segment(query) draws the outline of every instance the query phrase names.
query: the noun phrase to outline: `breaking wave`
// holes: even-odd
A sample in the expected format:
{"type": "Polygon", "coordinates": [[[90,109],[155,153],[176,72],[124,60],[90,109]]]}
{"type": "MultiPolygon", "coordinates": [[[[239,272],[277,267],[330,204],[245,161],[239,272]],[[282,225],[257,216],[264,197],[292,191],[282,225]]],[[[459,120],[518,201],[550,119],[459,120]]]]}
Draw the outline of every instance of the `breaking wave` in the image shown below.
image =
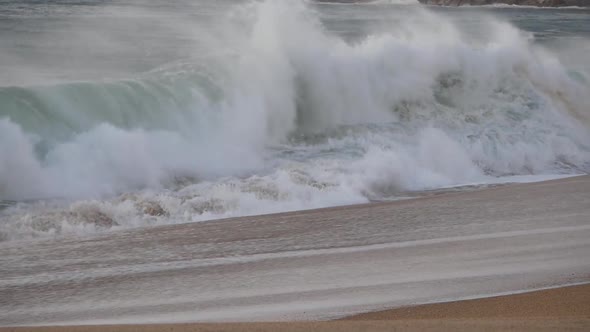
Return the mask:
{"type": "Polygon", "coordinates": [[[586,68],[568,68],[552,53],[535,44],[533,37],[509,24],[489,19],[484,35],[470,36],[445,17],[418,8],[386,32],[370,33],[355,42],[347,41],[325,29],[314,7],[302,1],[265,1],[236,7],[226,16],[231,38],[218,40],[209,47],[220,50],[168,65],[127,80],[74,82],[49,85],[0,87],[0,198],[6,208],[0,210],[0,238],[12,239],[159,224],[189,222],[226,217],[358,203],[400,197],[405,192],[489,181],[490,177],[581,173],[590,170],[590,75],[586,68]]]}

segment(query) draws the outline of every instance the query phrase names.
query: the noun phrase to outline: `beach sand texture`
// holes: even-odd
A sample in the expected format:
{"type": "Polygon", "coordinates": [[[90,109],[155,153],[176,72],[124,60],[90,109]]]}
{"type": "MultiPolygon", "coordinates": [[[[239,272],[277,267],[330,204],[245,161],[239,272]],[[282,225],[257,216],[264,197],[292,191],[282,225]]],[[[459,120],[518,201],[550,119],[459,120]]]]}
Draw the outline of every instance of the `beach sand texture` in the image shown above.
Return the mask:
{"type": "MultiPolygon", "coordinates": [[[[325,320],[366,312],[430,302],[448,301],[590,281],[590,177],[585,176],[539,183],[510,185],[469,192],[443,194],[412,200],[232,219],[210,222],[139,229],[90,237],[28,242],[26,246],[13,242],[0,244],[0,325],[62,325],[212,322],[325,320]]],[[[325,323],[340,331],[405,328],[410,324],[426,330],[443,327],[437,320],[452,318],[450,327],[490,324],[491,328],[531,327],[536,330],[554,327],[584,328],[588,326],[588,287],[584,286],[511,296],[509,301],[490,299],[372,313],[355,317],[352,321],[249,325],[199,325],[197,331],[224,330],[264,331],[277,330],[319,330],[325,323]],[[392,318],[412,321],[383,322],[379,320],[392,318]]],[[[164,330],[189,331],[197,325],[176,325],[164,330]]],[[[91,327],[71,331],[95,331],[91,327]]],[[[134,331],[132,326],[117,330],[134,331]]],[[[145,326],[138,330],[153,331],[145,326]]]]}
{"type": "Polygon", "coordinates": [[[401,308],[357,315],[337,321],[322,322],[276,323],[195,324],[158,325],[98,326],[20,328],[0,328],[1,332],[55,332],[59,331],[76,332],[115,331],[131,332],[144,331],[148,332],[155,331],[186,332],[191,331],[205,332],[222,331],[398,331],[481,330],[517,330],[532,331],[577,330],[582,331],[590,328],[590,285],[580,285],[512,295],[401,308]]]}

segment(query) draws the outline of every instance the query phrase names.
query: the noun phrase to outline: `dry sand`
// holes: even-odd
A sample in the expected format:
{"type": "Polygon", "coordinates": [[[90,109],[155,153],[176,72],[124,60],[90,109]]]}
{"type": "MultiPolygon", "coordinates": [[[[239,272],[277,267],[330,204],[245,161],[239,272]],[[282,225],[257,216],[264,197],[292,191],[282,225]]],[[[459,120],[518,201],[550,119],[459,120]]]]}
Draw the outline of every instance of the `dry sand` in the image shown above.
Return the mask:
{"type": "Polygon", "coordinates": [[[590,284],[565,287],[517,294],[477,299],[429,304],[361,314],[346,318],[344,320],[365,321],[391,320],[456,319],[464,320],[475,319],[545,319],[557,320],[564,319],[590,319],[590,284]]]}
{"type": "Polygon", "coordinates": [[[0,244],[0,325],[103,325],[96,327],[61,327],[40,329],[50,331],[346,331],[493,329],[543,330],[588,329],[589,286],[569,287],[512,296],[429,305],[378,312],[384,308],[407,307],[420,303],[439,302],[590,281],[590,176],[538,183],[504,186],[470,192],[452,193],[405,201],[232,219],[204,223],[168,226],[125,231],[90,237],[0,244]],[[370,311],[345,321],[293,323],[251,323],[123,326],[119,324],[154,323],[324,320],[370,311]]]}

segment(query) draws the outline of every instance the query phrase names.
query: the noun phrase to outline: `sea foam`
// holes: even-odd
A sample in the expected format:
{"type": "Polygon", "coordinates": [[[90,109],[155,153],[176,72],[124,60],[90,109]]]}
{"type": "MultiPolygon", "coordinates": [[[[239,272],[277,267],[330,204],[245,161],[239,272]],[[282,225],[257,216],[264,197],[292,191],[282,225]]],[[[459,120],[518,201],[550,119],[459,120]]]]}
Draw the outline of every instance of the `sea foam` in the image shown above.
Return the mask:
{"type": "Polygon", "coordinates": [[[21,240],[31,237],[184,222],[394,199],[406,192],[490,181],[491,177],[578,173],[590,170],[590,92],[588,67],[569,69],[555,54],[536,44],[533,36],[497,19],[482,17],[484,29],[474,36],[459,28],[452,19],[417,7],[404,16],[382,23],[386,26],[351,42],[325,28],[319,8],[302,1],[266,1],[234,6],[224,14],[218,38],[208,40],[209,55],[197,54],[191,59],[174,62],[127,80],[63,83],[51,85],[0,87],[0,199],[14,201],[1,211],[0,238],[21,240]]]}

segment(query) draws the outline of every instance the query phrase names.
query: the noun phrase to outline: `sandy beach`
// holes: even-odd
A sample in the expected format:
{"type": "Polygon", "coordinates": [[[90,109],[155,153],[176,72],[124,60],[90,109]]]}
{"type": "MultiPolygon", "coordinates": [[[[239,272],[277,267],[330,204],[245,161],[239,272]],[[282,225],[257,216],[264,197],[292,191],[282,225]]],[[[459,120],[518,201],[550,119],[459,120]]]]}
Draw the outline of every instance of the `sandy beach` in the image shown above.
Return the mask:
{"type": "Polygon", "coordinates": [[[590,282],[590,177],[585,176],[530,184],[516,184],[465,192],[439,194],[411,200],[223,220],[210,222],[139,229],[90,237],[35,241],[23,246],[16,242],[0,243],[0,326],[103,325],[96,327],[62,327],[22,330],[65,331],[277,331],[350,331],[476,329],[580,330],[588,327],[590,286],[559,287],[590,282]],[[478,298],[552,287],[556,289],[483,299],[478,298]],[[348,316],[346,320],[324,322],[348,316]],[[185,324],[194,322],[224,324],[185,324]],[[416,304],[446,302],[421,306],[416,304]],[[149,324],[140,326],[120,324],[149,324]]]}
{"type": "Polygon", "coordinates": [[[351,316],[337,321],[305,322],[208,324],[144,325],[52,327],[20,328],[0,328],[1,332],[50,332],[61,331],[74,332],[119,331],[131,332],[140,331],[165,331],[176,332],[201,331],[205,332],[214,331],[368,331],[389,331],[396,330],[405,331],[454,330],[458,329],[465,330],[529,330],[533,331],[566,330],[587,330],[590,326],[590,284],[580,285],[511,295],[400,308],[351,316]]]}
{"type": "Polygon", "coordinates": [[[590,331],[590,7],[567,7],[590,0],[83,0],[0,0],[0,332],[153,331],[409,331],[470,330],[590,331]],[[552,4],[541,10],[514,4],[552,4]],[[442,2],[469,6],[429,6],[442,2]]]}

